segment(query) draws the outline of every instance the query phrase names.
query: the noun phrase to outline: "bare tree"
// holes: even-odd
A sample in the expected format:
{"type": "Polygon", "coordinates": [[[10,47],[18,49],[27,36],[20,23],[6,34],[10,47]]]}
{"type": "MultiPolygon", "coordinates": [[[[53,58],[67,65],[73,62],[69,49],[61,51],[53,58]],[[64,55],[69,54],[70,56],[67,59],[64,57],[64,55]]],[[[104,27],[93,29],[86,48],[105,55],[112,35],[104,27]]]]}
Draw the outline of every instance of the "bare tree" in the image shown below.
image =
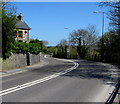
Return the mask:
{"type": "Polygon", "coordinates": [[[61,40],[59,44],[56,46],[59,48],[59,52],[57,53],[59,53],[59,57],[63,58],[67,58],[67,48],[68,44],[67,40],[63,39],[64,40],[61,40]]]}
{"type": "Polygon", "coordinates": [[[116,1],[110,2],[109,2],[106,0],[103,1],[105,2],[100,2],[99,6],[104,7],[109,7],[108,18],[111,20],[110,23],[111,26],[118,31],[118,34],[120,34],[120,0],[119,0],[115,2],[116,1]]]}
{"type": "Polygon", "coordinates": [[[94,47],[95,49],[94,45],[95,46],[97,38],[96,36],[97,32],[95,26],[91,25],[89,25],[87,29],[83,29],[75,30],[71,33],[70,34],[70,40],[73,46],[77,47],[77,51],[80,57],[81,58],[85,58],[86,57],[88,52],[89,52],[90,49],[92,52],[94,47]]]}
{"type": "Polygon", "coordinates": [[[87,49],[86,44],[87,46],[86,42],[88,33],[87,30],[83,29],[81,29],[77,30],[75,32],[75,30],[71,33],[70,34],[70,38],[71,44],[76,47],[77,47],[77,51],[80,58],[85,58],[86,53],[87,51],[87,49]]]}
{"type": "Polygon", "coordinates": [[[44,46],[48,45],[48,41],[45,41],[44,39],[43,44],[44,46]]]}
{"type": "Polygon", "coordinates": [[[63,47],[67,46],[68,43],[67,40],[63,39],[63,41],[62,39],[58,45],[59,46],[63,46],[63,47]]]}
{"type": "Polygon", "coordinates": [[[98,39],[97,37],[98,33],[96,27],[93,25],[89,25],[87,28],[88,33],[87,44],[88,48],[89,46],[89,51],[88,49],[89,53],[94,54],[94,53],[97,49],[97,45],[98,39]]]}

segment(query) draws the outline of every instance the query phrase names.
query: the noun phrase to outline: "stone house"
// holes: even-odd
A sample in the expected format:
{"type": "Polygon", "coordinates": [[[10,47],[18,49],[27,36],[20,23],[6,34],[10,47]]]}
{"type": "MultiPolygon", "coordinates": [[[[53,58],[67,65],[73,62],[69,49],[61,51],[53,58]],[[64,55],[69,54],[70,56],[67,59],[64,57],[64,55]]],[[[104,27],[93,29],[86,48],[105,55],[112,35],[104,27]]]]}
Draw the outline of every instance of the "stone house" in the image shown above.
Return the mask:
{"type": "Polygon", "coordinates": [[[17,30],[17,34],[16,41],[21,42],[29,42],[30,38],[29,40],[30,35],[29,37],[31,28],[27,25],[23,19],[23,15],[20,13],[17,17],[18,20],[17,21],[16,26],[17,30]]]}

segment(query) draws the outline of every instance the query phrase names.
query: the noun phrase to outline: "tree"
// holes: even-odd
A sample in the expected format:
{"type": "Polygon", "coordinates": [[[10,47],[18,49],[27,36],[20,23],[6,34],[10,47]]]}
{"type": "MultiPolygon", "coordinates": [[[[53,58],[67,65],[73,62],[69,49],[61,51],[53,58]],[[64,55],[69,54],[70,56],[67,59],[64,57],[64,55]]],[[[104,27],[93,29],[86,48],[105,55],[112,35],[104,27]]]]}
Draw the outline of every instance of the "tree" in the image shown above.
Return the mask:
{"type": "Polygon", "coordinates": [[[33,39],[28,43],[38,43],[40,48],[41,48],[42,51],[44,47],[44,42],[37,39],[33,39]]]}
{"type": "MultiPolygon", "coordinates": [[[[63,58],[67,58],[67,49],[68,45],[67,40],[63,39],[63,41],[62,39],[58,45],[56,46],[60,47],[58,48],[62,50],[61,51],[60,55],[61,54],[60,56],[63,58]]],[[[60,50],[59,50],[59,51],[60,51],[60,50]]]]}
{"type": "Polygon", "coordinates": [[[2,59],[2,4],[0,0],[0,59],[2,59]]]}
{"type": "Polygon", "coordinates": [[[14,43],[15,42],[16,30],[15,32],[16,27],[15,24],[16,26],[16,21],[15,10],[14,13],[12,7],[10,7],[10,3],[5,2],[4,4],[3,2],[2,9],[2,53],[3,59],[5,59],[9,57],[11,53],[11,47],[10,43],[14,43]]]}
{"type": "Polygon", "coordinates": [[[48,41],[45,41],[44,39],[43,44],[44,46],[48,45],[48,41]]]}
{"type": "MultiPolygon", "coordinates": [[[[113,59],[115,63],[116,62],[120,63],[120,56],[119,58],[120,54],[120,49],[119,51],[120,45],[120,1],[116,2],[110,2],[104,1],[106,2],[102,2],[101,1],[100,6],[105,7],[109,7],[108,17],[111,21],[110,22],[110,26],[112,27],[112,35],[113,33],[112,37],[112,41],[110,45],[112,49],[111,52],[110,57],[112,58],[111,61],[114,62],[112,61],[113,59]]],[[[111,31],[111,30],[110,30],[109,35],[111,31]]]]}
{"type": "Polygon", "coordinates": [[[105,0],[105,1],[100,3],[100,6],[103,7],[109,7],[108,18],[111,20],[110,25],[112,25],[118,32],[120,35],[120,1],[116,2],[112,1],[114,2],[109,2],[105,0]]]}
{"type": "Polygon", "coordinates": [[[88,37],[87,41],[88,51],[87,58],[90,59],[95,60],[99,60],[99,54],[101,53],[98,53],[97,48],[98,36],[97,38],[98,33],[96,27],[97,26],[92,25],[88,25],[87,29],[88,33],[88,37]]]}
{"type": "Polygon", "coordinates": [[[71,33],[70,34],[70,40],[73,46],[77,47],[77,51],[80,58],[85,59],[83,58],[87,57],[88,53],[89,51],[89,53],[95,49],[96,43],[97,37],[96,39],[96,34],[97,34],[95,26],[89,25],[87,29],[81,29],[74,31],[71,33]]]}
{"type": "Polygon", "coordinates": [[[113,31],[108,31],[110,32],[106,32],[103,36],[104,37],[101,37],[99,42],[98,43],[99,50],[100,52],[102,46],[103,51],[103,60],[107,62],[119,62],[120,60],[119,50],[118,49],[120,48],[120,44],[119,46],[117,42],[116,43],[117,37],[117,35],[113,35],[116,33],[113,31]],[[103,41],[103,44],[101,44],[101,41],[103,41]]]}
{"type": "Polygon", "coordinates": [[[72,44],[72,45],[77,47],[77,51],[80,58],[84,59],[86,54],[87,54],[87,48],[88,50],[87,45],[87,37],[88,33],[87,30],[84,29],[81,29],[77,30],[75,32],[75,30],[71,33],[70,34],[70,40],[72,44]]]}

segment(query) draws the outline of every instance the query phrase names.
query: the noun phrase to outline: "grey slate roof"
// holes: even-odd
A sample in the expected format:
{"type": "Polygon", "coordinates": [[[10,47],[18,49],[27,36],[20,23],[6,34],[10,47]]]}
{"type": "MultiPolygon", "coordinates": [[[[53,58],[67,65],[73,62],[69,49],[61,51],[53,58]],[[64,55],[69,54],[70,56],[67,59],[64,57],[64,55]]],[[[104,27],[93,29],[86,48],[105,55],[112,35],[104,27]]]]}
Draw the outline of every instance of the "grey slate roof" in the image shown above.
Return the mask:
{"type": "Polygon", "coordinates": [[[30,30],[31,28],[22,20],[18,20],[16,24],[16,27],[19,29],[23,29],[30,30]]]}

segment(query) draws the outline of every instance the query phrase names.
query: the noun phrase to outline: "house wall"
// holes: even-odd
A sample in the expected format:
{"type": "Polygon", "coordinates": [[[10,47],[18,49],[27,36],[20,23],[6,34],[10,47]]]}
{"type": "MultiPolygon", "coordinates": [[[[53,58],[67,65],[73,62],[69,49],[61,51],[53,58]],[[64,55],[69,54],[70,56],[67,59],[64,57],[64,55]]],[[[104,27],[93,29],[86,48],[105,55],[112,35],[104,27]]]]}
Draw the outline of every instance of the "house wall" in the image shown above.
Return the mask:
{"type": "MultiPolygon", "coordinates": [[[[2,69],[3,71],[6,70],[12,69],[19,68],[27,66],[27,55],[25,54],[15,54],[11,55],[8,59],[2,61],[2,69]]],[[[32,65],[40,62],[40,54],[36,55],[32,54],[29,54],[29,59],[30,65],[32,65]]]]}
{"type": "Polygon", "coordinates": [[[17,40],[16,38],[17,41],[22,40],[24,42],[29,42],[29,35],[30,31],[29,30],[19,29],[18,28],[17,35],[17,40]],[[22,31],[23,35],[23,38],[20,38],[18,32],[21,31],[22,31]],[[24,32],[27,31],[27,33],[24,32]]]}

